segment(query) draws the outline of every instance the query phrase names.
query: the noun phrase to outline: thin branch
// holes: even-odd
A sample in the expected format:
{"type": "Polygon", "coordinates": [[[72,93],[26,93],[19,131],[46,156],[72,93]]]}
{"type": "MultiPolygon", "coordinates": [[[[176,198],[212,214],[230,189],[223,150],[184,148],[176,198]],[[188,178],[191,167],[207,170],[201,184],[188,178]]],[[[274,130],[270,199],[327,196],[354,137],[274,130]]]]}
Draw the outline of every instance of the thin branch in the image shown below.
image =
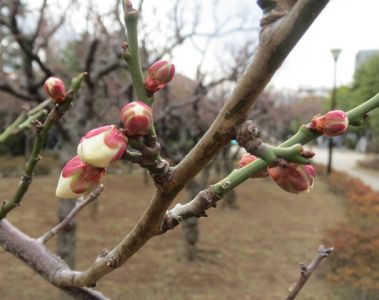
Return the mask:
{"type": "Polygon", "coordinates": [[[67,216],[57,225],[53,228],[37,239],[37,242],[43,244],[45,243],[59,232],[64,229],[83,208],[98,198],[104,189],[104,186],[105,185],[101,184],[93,190],[90,194],[85,197],[82,197],[78,199],[75,206],[67,216]]]}
{"type": "Polygon", "coordinates": [[[323,259],[327,258],[334,250],[334,248],[326,248],[322,245],[321,244],[315,256],[311,262],[308,266],[305,266],[302,262],[300,265],[301,273],[300,271],[300,276],[298,280],[290,289],[290,291],[288,295],[285,299],[286,300],[291,300],[295,299],[312,274],[316,269],[319,265],[323,259]]]}
{"type": "Polygon", "coordinates": [[[23,176],[22,174],[20,183],[12,199],[4,201],[0,207],[0,219],[5,218],[10,211],[19,206],[31,183],[34,169],[41,158],[40,154],[45,142],[49,131],[53,124],[63,116],[71,106],[71,104],[74,99],[75,92],[79,89],[81,82],[86,73],[82,73],[77,77],[72,79],[72,88],[66,93],[64,102],[55,106],[51,111],[43,124],[39,123],[36,123],[36,127],[37,133],[33,145],[32,151],[25,166],[23,176]]]}
{"type": "Polygon", "coordinates": [[[36,40],[40,32],[42,24],[43,24],[45,12],[47,5],[47,0],[43,0],[42,4],[40,10],[39,8],[40,14],[37,23],[36,29],[35,30],[31,37],[31,40],[36,40]]]}
{"type": "Polygon", "coordinates": [[[27,116],[28,111],[28,107],[26,106],[25,105],[22,109],[22,111],[20,114],[13,123],[8,126],[0,135],[0,143],[2,143],[6,141],[9,137],[15,134],[18,130],[18,126],[24,122],[27,116]]]}
{"type": "Polygon", "coordinates": [[[8,83],[0,82],[0,90],[1,90],[20,99],[28,101],[36,101],[35,97],[32,97],[28,95],[21,93],[15,88],[13,87],[8,83]]]}

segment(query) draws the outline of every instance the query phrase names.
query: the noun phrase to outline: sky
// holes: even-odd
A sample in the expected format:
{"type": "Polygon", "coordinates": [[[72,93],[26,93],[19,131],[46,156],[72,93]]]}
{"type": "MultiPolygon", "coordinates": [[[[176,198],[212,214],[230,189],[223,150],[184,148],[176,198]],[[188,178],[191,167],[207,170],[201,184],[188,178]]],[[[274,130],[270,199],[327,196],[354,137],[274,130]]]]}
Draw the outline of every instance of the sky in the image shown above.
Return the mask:
{"type": "MultiPolygon", "coordinates": [[[[291,90],[304,89],[330,89],[333,81],[333,70],[334,62],[330,50],[334,48],[342,49],[337,66],[337,85],[350,83],[353,77],[356,53],[360,50],[379,49],[379,20],[377,16],[379,9],[379,0],[330,0],[329,3],[295,47],[273,79],[271,85],[278,89],[287,89],[291,90]]],[[[248,19],[252,26],[258,27],[261,11],[254,0],[218,0],[216,13],[220,18],[235,15],[242,12],[248,12],[248,19]]],[[[175,52],[172,58],[179,72],[193,78],[200,55],[188,42],[180,49],[175,52]]],[[[210,70],[217,69],[221,56],[245,37],[235,35],[231,37],[226,44],[216,41],[209,51],[204,68],[210,70]]],[[[171,21],[166,9],[173,3],[169,0],[145,0],[144,16],[151,19],[154,28],[154,20],[162,20],[167,23],[171,21]]],[[[215,0],[202,1],[202,16],[199,27],[205,30],[215,25],[211,16],[215,8],[215,0]]],[[[92,0],[98,9],[106,10],[108,4],[114,1],[92,0]]],[[[63,5],[66,0],[48,0],[63,5]]],[[[184,11],[189,15],[193,14],[190,6],[184,11]]],[[[30,3],[38,4],[41,0],[31,0],[30,3]]],[[[190,5],[195,1],[181,1],[190,5]]],[[[80,24],[81,16],[75,24],[80,24]]],[[[201,40],[197,41],[201,44],[201,40]]]]}
{"type": "Polygon", "coordinates": [[[329,49],[338,48],[342,49],[340,56],[337,63],[337,84],[348,84],[352,81],[354,70],[356,53],[360,50],[373,49],[379,49],[379,19],[377,15],[379,8],[379,0],[331,0],[329,3],[296,46],[272,81],[275,87],[296,89],[299,88],[331,88],[333,81],[333,72],[334,60],[329,49]]]}

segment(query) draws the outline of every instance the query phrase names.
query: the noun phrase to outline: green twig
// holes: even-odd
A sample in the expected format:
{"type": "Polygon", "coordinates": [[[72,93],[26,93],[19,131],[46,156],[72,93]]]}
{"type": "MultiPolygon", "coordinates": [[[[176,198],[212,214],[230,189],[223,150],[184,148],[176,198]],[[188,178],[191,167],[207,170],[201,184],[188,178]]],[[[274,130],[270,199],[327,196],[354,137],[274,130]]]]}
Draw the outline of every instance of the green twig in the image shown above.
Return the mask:
{"type": "Polygon", "coordinates": [[[34,120],[36,120],[42,116],[47,114],[49,112],[45,109],[40,110],[35,113],[36,114],[30,115],[28,113],[29,117],[21,123],[18,127],[19,130],[22,130],[26,128],[30,128],[32,125],[34,120]]]}
{"type": "Polygon", "coordinates": [[[35,114],[40,111],[44,109],[51,104],[54,103],[52,99],[50,97],[39,104],[35,107],[28,111],[27,115],[30,116],[35,114]]]}
{"type": "MultiPolygon", "coordinates": [[[[38,162],[41,158],[40,153],[46,140],[48,132],[52,125],[63,116],[64,113],[70,108],[71,104],[74,99],[74,92],[75,91],[71,90],[66,93],[65,100],[62,104],[57,105],[52,109],[47,118],[43,124],[37,127],[37,131],[33,146],[32,152],[26,164],[20,183],[16,192],[12,199],[8,201],[6,199],[3,203],[0,208],[0,220],[6,217],[9,212],[15,208],[19,206],[32,180],[33,171],[38,162]]],[[[82,74],[72,80],[81,80],[84,74],[82,74]]],[[[78,85],[74,87],[78,87],[78,85]]]]}
{"type": "MultiPolygon", "coordinates": [[[[153,97],[149,97],[146,92],[144,85],[144,78],[140,62],[138,40],[138,31],[137,33],[139,15],[136,9],[132,7],[131,3],[126,0],[123,2],[124,16],[127,32],[127,45],[124,46],[124,51],[123,56],[129,67],[130,71],[137,97],[141,101],[150,105],[152,104],[154,100],[153,97]]],[[[157,135],[153,122],[149,130],[149,134],[153,136],[157,135]]]]}
{"type": "Polygon", "coordinates": [[[251,154],[253,154],[265,161],[269,165],[276,163],[280,159],[284,159],[287,161],[293,162],[301,164],[309,164],[310,162],[309,158],[304,157],[301,155],[303,148],[301,144],[296,144],[290,147],[280,147],[282,146],[274,147],[264,143],[263,143],[251,154]]]}
{"type": "Polygon", "coordinates": [[[22,111],[20,114],[14,122],[6,128],[4,132],[0,134],[0,143],[4,143],[9,137],[17,133],[18,131],[18,127],[21,123],[25,121],[27,114],[27,109],[22,108],[24,109],[22,111]]]}
{"type": "Polygon", "coordinates": [[[124,16],[127,32],[127,46],[124,47],[124,52],[123,56],[127,63],[131,74],[136,93],[139,100],[148,104],[153,104],[153,98],[148,96],[145,89],[144,84],[144,78],[141,67],[140,62],[138,40],[138,35],[137,31],[139,15],[137,10],[127,4],[124,3],[124,16]]]}
{"type": "MultiPolygon", "coordinates": [[[[222,197],[227,193],[248,179],[253,175],[259,172],[269,165],[262,159],[257,159],[257,160],[249,164],[242,168],[233,170],[229,175],[217,183],[211,186],[211,190],[219,196],[222,197]]],[[[353,123],[365,118],[365,115],[371,111],[379,107],[379,92],[377,95],[351,110],[347,112],[349,123],[353,123]]],[[[302,125],[296,134],[279,146],[283,149],[283,147],[290,147],[299,144],[304,145],[322,135],[302,125]]]]}

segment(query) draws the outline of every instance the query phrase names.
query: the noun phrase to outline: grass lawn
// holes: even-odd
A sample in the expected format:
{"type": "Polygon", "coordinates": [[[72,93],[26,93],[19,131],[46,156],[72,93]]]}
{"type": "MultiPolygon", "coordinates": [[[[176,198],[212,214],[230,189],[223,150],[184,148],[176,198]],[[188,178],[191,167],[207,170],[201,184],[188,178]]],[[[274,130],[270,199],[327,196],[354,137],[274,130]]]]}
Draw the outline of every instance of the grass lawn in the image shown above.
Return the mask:
{"type": "MultiPolygon", "coordinates": [[[[256,179],[244,183],[237,191],[239,209],[233,210],[224,208],[210,209],[208,218],[200,220],[201,235],[199,245],[203,259],[191,264],[180,258],[183,253],[180,228],[152,240],[127,263],[97,283],[97,288],[112,299],[168,299],[172,300],[239,299],[283,299],[289,287],[299,276],[299,262],[310,262],[320,243],[324,229],[344,219],[343,199],[328,191],[327,187],[319,178],[310,194],[294,195],[284,192],[268,179],[256,179]]],[[[138,174],[126,175],[110,175],[105,180],[106,191],[101,195],[97,219],[91,219],[89,208],[78,215],[77,269],[87,268],[103,248],[110,249],[130,230],[145,208],[153,189],[152,184],[146,187],[138,174]]],[[[46,177],[36,177],[22,205],[12,212],[8,219],[31,236],[38,237],[56,223],[56,204],[54,193],[57,175],[46,177]]],[[[0,299],[8,300],[37,299],[58,299],[59,292],[15,258],[1,249],[0,254],[0,299]]],[[[307,300],[334,299],[331,286],[315,274],[297,299],[307,300]]],[[[18,178],[5,178],[0,180],[0,199],[10,198],[18,183],[18,178]]],[[[55,246],[55,238],[47,244],[52,250],[55,246]]]]}

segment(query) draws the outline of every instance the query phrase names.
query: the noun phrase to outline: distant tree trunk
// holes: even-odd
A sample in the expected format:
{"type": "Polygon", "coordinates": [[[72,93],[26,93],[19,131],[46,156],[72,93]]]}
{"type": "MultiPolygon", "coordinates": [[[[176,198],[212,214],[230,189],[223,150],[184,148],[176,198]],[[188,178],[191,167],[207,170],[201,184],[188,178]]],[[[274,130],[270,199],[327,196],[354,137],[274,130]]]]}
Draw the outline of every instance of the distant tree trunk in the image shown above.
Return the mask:
{"type": "MultiPolygon", "coordinates": [[[[220,159],[222,163],[221,171],[222,177],[226,176],[231,173],[234,168],[236,167],[235,164],[235,160],[237,159],[238,153],[240,151],[236,151],[232,152],[234,150],[230,148],[232,147],[225,147],[223,151],[221,153],[221,159],[220,159]]],[[[236,201],[236,194],[234,189],[227,193],[221,202],[222,206],[225,207],[235,209],[238,207],[236,201]]]]}
{"type": "MultiPolygon", "coordinates": [[[[195,217],[186,220],[182,222],[182,227],[184,242],[184,246],[185,256],[188,261],[195,261],[198,257],[198,251],[197,244],[199,237],[198,219],[195,217]]],[[[210,165],[204,168],[199,179],[194,179],[190,181],[186,186],[187,193],[188,197],[188,201],[191,201],[196,195],[196,194],[207,186],[209,180],[210,170],[211,169],[210,165]]]]}
{"type": "MultiPolygon", "coordinates": [[[[199,236],[198,221],[197,217],[192,217],[183,221],[182,226],[184,242],[184,246],[185,256],[188,261],[195,261],[198,257],[198,253],[197,244],[199,236]]],[[[186,186],[188,197],[188,201],[191,201],[201,189],[200,184],[193,178],[186,186]]]]}
{"type": "MultiPolygon", "coordinates": [[[[75,254],[76,232],[76,222],[73,220],[68,227],[65,228],[57,234],[57,253],[71,268],[75,268],[75,254]]],[[[66,199],[59,199],[58,204],[58,218],[59,222],[63,220],[68,213],[73,209],[75,205],[75,201],[66,199]]],[[[69,300],[73,299],[73,298],[62,292],[60,296],[60,300],[69,300]]]]}

